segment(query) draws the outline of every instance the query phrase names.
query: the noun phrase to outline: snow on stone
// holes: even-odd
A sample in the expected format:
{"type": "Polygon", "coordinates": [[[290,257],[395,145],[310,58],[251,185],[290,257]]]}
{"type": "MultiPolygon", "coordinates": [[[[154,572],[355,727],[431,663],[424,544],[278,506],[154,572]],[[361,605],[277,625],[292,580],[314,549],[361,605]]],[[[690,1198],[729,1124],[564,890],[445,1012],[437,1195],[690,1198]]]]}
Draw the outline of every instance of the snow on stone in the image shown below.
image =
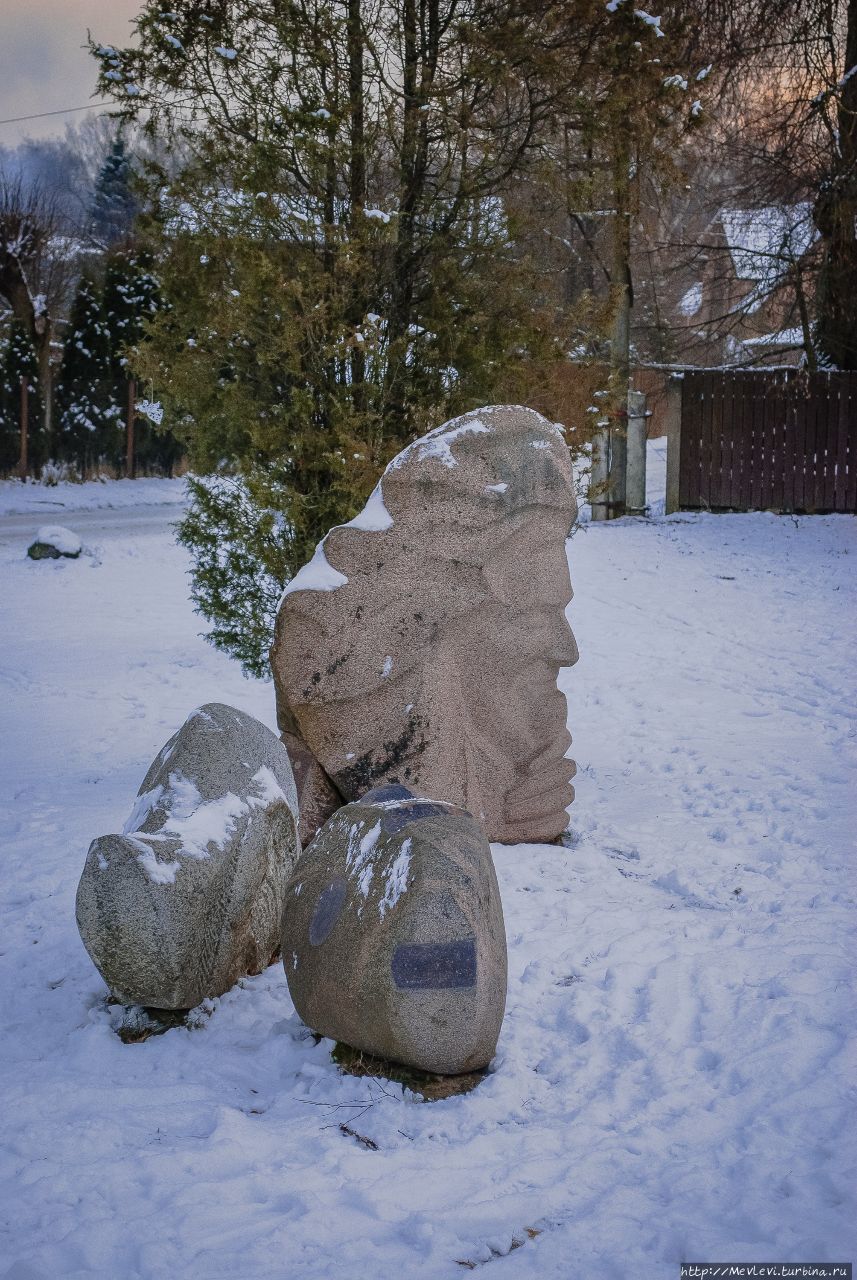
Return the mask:
{"type": "Polygon", "coordinates": [[[131,839],[141,851],[137,859],[152,880],[158,884],[174,883],[181,866],[181,860],[160,861],[151,847],[152,843],[179,841],[180,847],[172,852],[199,860],[208,859],[211,844],[218,850],[222,849],[240,821],[251,810],[287,799],[269,766],[261,766],[250,780],[257,794],[243,799],[231,792],[204,802],[195,783],[179,771],[170,772],[167,786],[160,785],[138,796],[131,814],[123,829],[123,834],[131,839]],[[165,824],[156,832],[145,832],[140,829],[157,806],[167,811],[165,824]]]}
{"type": "Polygon", "coordinates": [[[672,87],[679,88],[686,91],[688,87],[688,80],[679,74],[674,74],[665,78],[663,82],[663,87],[668,88],[672,87]]]}
{"type": "Polygon", "coordinates": [[[702,283],[697,282],[687,290],[679,301],[678,306],[679,312],[686,317],[690,317],[698,313],[702,305],[703,295],[703,288],[702,283]]]}
{"type": "Polygon", "coordinates": [[[163,885],[175,883],[182,863],[178,859],[159,860],[150,846],[140,837],[134,834],[129,834],[127,838],[140,850],[136,860],[153,883],[163,885]]]}
{"type": "Polygon", "coordinates": [[[149,791],[141,793],[137,796],[132,811],[123,828],[123,834],[128,835],[139,831],[150,814],[159,803],[164,795],[164,789],[163,785],[158,785],[149,791]]]}
{"type": "Polygon", "coordinates": [[[56,525],[44,525],[37,530],[36,541],[52,546],[63,555],[76,556],[81,552],[82,542],[78,535],[64,526],[56,525]]]}
{"type": "Polygon", "coordinates": [[[358,889],[364,898],[368,895],[374,871],[374,862],[373,853],[381,834],[381,820],[360,838],[360,827],[355,825],[349,834],[349,841],[346,856],[346,873],[357,878],[358,889]]]}
{"type": "Polygon", "coordinates": [[[249,803],[254,806],[258,803],[266,805],[283,802],[287,802],[287,798],[272,770],[267,766],[261,766],[253,775],[251,780],[258,793],[258,802],[256,797],[250,797],[249,803]]]}
{"type": "Polygon", "coordinates": [[[282,594],[280,602],[288,595],[295,591],[301,590],[332,591],[348,582],[348,578],[330,565],[324,552],[324,539],[318,545],[311,560],[301,568],[286,586],[282,594]]]}
{"type": "Polygon", "coordinates": [[[393,520],[384,503],[381,482],[379,481],[370,495],[363,510],[343,527],[351,527],[366,531],[383,532],[392,526],[393,520]]]}
{"type": "Polygon", "coordinates": [[[461,417],[432,430],[406,447],[388,465],[387,472],[397,469],[414,458],[418,461],[437,458],[444,466],[451,467],[458,465],[450,447],[454,441],[468,434],[488,433],[493,429],[478,418],[465,418],[461,417]]]}
{"type": "Polygon", "coordinates": [[[407,878],[409,869],[412,844],[412,838],[408,837],[404,840],[396,858],[387,872],[385,893],[379,905],[379,912],[382,920],[387,910],[393,908],[407,888],[407,878]]]}

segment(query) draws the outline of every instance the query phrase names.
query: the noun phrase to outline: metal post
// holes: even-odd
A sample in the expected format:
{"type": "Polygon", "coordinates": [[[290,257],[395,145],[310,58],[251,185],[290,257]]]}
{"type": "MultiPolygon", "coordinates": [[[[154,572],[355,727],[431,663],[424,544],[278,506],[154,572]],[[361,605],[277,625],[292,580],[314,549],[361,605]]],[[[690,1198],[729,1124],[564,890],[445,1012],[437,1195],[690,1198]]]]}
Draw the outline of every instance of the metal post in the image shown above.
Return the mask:
{"type": "Polygon", "coordinates": [[[126,477],[131,479],[135,478],[136,469],[135,464],[135,427],[136,405],[136,385],[135,380],[131,379],[128,384],[128,397],[126,435],[126,477]]]}
{"type": "Polygon", "coordinates": [[[628,411],[626,457],[626,515],[644,515],[646,511],[646,439],[647,429],[646,396],[639,391],[629,390],[628,397],[628,411]]]}
{"type": "Polygon", "coordinates": [[[20,443],[19,474],[22,481],[26,480],[28,468],[28,381],[23,375],[20,379],[20,443]]]}
{"type": "Polygon", "coordinates": [[[674,374],[668,379],[666,412],[667,426],[667,462],[665,508],[667,514],[678,511],[680,507],[680,474],[683,379],[682,374],[674,374]]]}

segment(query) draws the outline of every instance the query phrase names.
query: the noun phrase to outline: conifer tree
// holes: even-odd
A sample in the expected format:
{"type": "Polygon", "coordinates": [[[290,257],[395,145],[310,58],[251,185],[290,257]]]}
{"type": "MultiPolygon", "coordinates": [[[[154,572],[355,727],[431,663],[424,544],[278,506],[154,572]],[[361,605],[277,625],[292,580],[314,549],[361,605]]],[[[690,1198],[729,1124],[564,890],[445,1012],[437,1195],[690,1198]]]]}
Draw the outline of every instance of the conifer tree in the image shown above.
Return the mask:
{"type": "Polygon", "coordinates": [[[63,358],[56,388],[57,423],[63,452],[75,458],[82,474],[99,462],[119,463],[124,442],[122,415],[111,370],[111,351],[110,334],[98,285],[89,275],[81,278],[73,304],[65,341],[63,358]]]}
{"type": "MultiPolygon", "coordinates": [[[[168,304],[149,326],[134,367],[164,405],[196,468],[231,472],[240,497],[232,505],[222,500],[222,479],[196,482],[196,503],[181,534],[197,561],[193,585],[200,610],[214,622],[213,642],[235,653],[242,634],[221,626],[226,599],[236,618],[258,606],[259,580],[267,574],[261,636],[268,637],[278,592],[332,524],[356,514],[386,461],[409,439],[450,414],[514,393],[516,373],[534,349],[551,345],[550,326],[534,313],[531,265],[515,247],[499,193],[519,169],[552,105],[532,60],[533,33],[509,19],[515,6],[453,0],[373,6],[363,0],[290,6],[275,0],[224,0],[201,8],[197,0],[177,0],[169,12],[150,0],[139,14],[135,49],[94,45],[104,92],[118,94],[126,117],[145,107],[149,132],[165,136],[188,160],[178,180],[154,171],[153,186],[161,192],[159,273],[168,304]]],[[[263,669],[268,638],[239,653],[248,670],[263,669]]]]}
{"type": "Polygon", "coordinates": [[[137,210],[137,203],[132,191],[132,169],[121,133],[114,141],[97,177],[92,212],[92,230],[95,237],[101,244],[108,247],[127,238],[130,232],[137,210]]]}
{"type": "Polygon", "coordinates": [[[46,451],[39,394],[39,372],[36,351],[23,325],[13,320],[0,350],[0,470],[10,470],[17,465],[20,455],[21,378],[26,378],[28,393],[28,456],[31,467],[35,469],[45,460],[46,451]]]}
{"type": "MultiPolygon", "coordinates": [[[[132,364],[136,349],[144,339],[147,325],[157,313],[161,304],[160,285],[154,272],[152,254],[139,247],[114,251],[108,258],[105,279],[103,302],[105,321],[108,329],[110,350],[110,368],[118,404],[126,404],[129,378],[133,377],[132,364]]],[[[157,431],[147,419],[137,417],[135,450],[138,467],[145,469],[155,468],[169,475],[183,450],[170,430],[157,431]]]]}

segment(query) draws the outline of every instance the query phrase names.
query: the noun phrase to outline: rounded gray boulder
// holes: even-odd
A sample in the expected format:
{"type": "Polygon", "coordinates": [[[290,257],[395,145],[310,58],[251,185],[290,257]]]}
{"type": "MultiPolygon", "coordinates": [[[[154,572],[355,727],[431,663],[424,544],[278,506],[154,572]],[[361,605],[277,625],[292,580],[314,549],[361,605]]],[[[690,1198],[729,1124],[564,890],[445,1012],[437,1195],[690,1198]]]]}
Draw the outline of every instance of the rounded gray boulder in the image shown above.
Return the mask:
{"type": "Polygon", "coordinates": [[[285,886],[300,851],[297,830],[297,794],[287,752],[275,735],[257,720],[227,705],[212,703],[195,710],[159,753],[145,777],[123,834],[98,837],[90,846],[77,894],[77,921],[85,947],[113,993],[123,1001],[163,1009],[187,1009],[230,988],[243,975],[260,972],[278,953],[285,886]]]}
{"type": "Polygon", "coordinates": [[[325,824],[298,864],[287,886],[283,922],[282,956],[290,992],[300,1017],[315,1031],[372,1055],[430,1072],[452,1075],[486,1068],[494,1054],[504,1014],[507,976],[506,940],[500,896],[487,836],[472,815],[454,805],[417,797],[400,785],[373,790],[357,802],[345,806],[325,824]]]}

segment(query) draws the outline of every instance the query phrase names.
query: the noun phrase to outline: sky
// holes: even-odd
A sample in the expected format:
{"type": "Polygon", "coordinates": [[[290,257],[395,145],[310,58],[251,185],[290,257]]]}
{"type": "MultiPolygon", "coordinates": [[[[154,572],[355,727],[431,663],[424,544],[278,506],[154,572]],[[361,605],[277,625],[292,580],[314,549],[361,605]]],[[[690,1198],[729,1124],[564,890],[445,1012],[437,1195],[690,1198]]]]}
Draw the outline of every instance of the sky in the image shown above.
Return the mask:
{"type": "MultiPolygon", "coordinates": [[[[95,64],[85,47],[87,27],[101,43],[130,44],[130,22],[142,8],[142,0],[0,0],[0,120],[87,105],[94,90],[95,64]]],[[[66,122],[83,120],[86,111],[20,122],[0,124],[0,145],[13,146],[28,136],[36,138],[62,135],[66,122]]]]}

